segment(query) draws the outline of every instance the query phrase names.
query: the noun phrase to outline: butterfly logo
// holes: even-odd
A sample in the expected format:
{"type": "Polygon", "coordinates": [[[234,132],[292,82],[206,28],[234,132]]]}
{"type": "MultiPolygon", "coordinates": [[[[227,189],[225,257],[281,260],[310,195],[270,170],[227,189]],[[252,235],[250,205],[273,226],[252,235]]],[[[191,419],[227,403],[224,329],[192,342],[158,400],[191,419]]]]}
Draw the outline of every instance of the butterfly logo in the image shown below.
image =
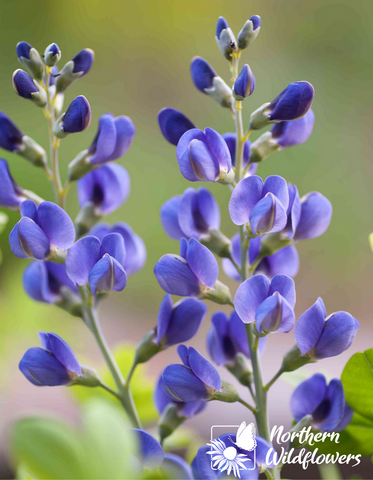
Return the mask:
{"type": "Polygon", "coordinates": [[[255,437],[256,431],[254,423],[247,424],[244,420],[240,425],[237,431],[236,438],[236,443],[230,438],[231,441],[240,448],[247,451],[252,451],[256,448],[257,444],[255,437]]]}

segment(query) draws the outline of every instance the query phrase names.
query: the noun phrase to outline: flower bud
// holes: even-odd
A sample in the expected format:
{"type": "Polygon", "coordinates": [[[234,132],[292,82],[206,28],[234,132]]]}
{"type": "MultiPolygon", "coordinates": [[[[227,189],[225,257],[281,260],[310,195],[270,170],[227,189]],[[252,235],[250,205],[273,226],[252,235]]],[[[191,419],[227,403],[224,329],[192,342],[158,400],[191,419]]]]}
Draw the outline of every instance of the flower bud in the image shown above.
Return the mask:
{"type": "Polygon", "coordinates": [[[250,163],[258,163],[266,158],[276,151],[280,150],[280,147],[274,140],[271,132],[266,132],[259,137],[256,141],[251,144],[250,159],[250,163]]]}
{"type": "Polygon", "coordinates": [[[239,32],[237,40],[238,40],[238,48],[243,49],[247,48],[255,39],[259,33],[261,25],[261,19],[259,15],[254,15],[245,23],[241,31],[239,32]]]}
{"type": "Polygon", "coordinates": [[[55,124],[53,131],[56,136],[60,138],[64,138],[70,133],[76,133],[84,131],[90,125],[91,119],[91,108],[87,99],[82,94],[74,99],[67,109],[66,113],[62,114],[55,124]]]}
{"type": "Polygon", "coordinates": [[[181,112],[172,108],[163,108],[158,114],[158,123],[161,131],[164,137],[167,141],[173,145],[177,145],[179,140],[183,134],[187,131],[191,129],[196,128],[194,124],[181,112]]]}
{"type": "Polygon", "coordinates": [[[19,208],[19,204],[27,198],[25,198],[23,189],[16,183],[11,174],[7,163],[5,159],[0,159],[0,205],[7,208],[16,210],[19,208]]]}
{"type": "Polygon", "coordinates": [[[87,74],[91,68],[94,58],[94,54],[93,50],[89,49],[83,49],[70,61],[64,66],[59,75],[56,82],[57,93],[62,92],[77,80],[87,74]]]}
{"type": "Polygon", "coordinates": [[[13,87],[16,93],[23,98],[32,100],[37,106],[41,107],[45,107],[47,102],[47,98],[45,90],[41,88],[37,82],[35,82],[29,74],[18,68],[13,74],[12,81],[13,87]]]}
{"type": "Polygon", "coordinates": [[[217,280],[214,285],[212,289],[208,289],[204,292],[200,298],[207,299],[221,305],[226,305],[224,304],[232,305],[233,303],[231,293],[229,287],[224,284],[218,280],[217,280]]]}
{"type": "Polygon", "coordinates": [[[101,380],[97,371],[93,368],[80,363],[81,370],[82,374],[82,376],[78,376],[75,380],[75,384],[78,385],[89,387],[98,387],[102,385],[101,380]]]}
{"type": "Polygon", "coordinates": [[[231,56],[234,51],[235,51],[236,47],[236,40],[234,35],[227,22],[224,17],[219,17],[216,28],[216,41],[221,52],[227,59],[231,61],[232,57],[231,56]]]}
{"type": "Polygon", "coordinates": [[[234,84],[233,89],[233,95],[236,99],[236,100],[240,101],[244,100],[248,96],[249,96],[253,93],[255,86],[255,78],[249,66],[250,65],[245,64],[242,69],[234,84]]]}
{"type": "Polygon", "coordinates": [[[17,54],[19,61],[29,72],[34,78],[38,80],[42,80],[44,72],[44,64],[40,55],[38,51],[26,42],[22,41],[17,44],[17,54]]]}
{"type": "Polygon", "coordinates": [[[228,403],[232,403],[237,402],[240,398],[236,389],[234,386],[224,380],[223,379],[221,385],[221,389],[220,391],[218,390],[213,393],[212,398],[214,400],[216,400],[228,403]]]}
{"type": "Polygon", "coordinates": [[[48,46],[45,51],[44,56],[44,61],[47,66],[51,67],[57,64],[61,57],[61,52],[57,44],[53,43],[48,46]]]}

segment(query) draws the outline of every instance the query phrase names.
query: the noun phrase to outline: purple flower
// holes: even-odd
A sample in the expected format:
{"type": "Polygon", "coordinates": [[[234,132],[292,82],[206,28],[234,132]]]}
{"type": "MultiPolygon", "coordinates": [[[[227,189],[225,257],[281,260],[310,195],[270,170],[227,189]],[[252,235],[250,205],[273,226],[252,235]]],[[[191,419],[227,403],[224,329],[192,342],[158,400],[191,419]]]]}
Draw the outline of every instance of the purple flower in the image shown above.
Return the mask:
{"type": "Polygon", "coordinates": [[[184,299],[178,302],[174,306],[171,297],[168,293],[164,298],[159,309],[155,343],[163,347],[167,347],[188,341],[196,334],[204,319],[207,311],[206,305],[202,302],[193,298],[184,299]]]}
{"type": "Polygon", "coordinates": [[[197,190],[189,188],[180,196],[176,196],[170,199],[162,206],[160,214],[162,225],[166,233],[172,238],[179,240],[183,237],[200,239],[204,237],[208,237],[211,229],[219,230],[220,226],[220,212],[218,204],[212,194],[205,187],[201,187],[197,190]]]}
{"type": "Polygon", "coordinates": [[[204,132],[198,129],[192,129],[186,132],[180,139],[177,146],[176,153],[177,158],[182,175],[188,180],[193,181],[208,181],[212,182],[221,180],[224,181],[231,170],[232,166],[230,153],[226,143],[221,135],[211,128],[206,128],[204,132]]]}
{"type": "Polygon", "coordinates": [[[165,393],[175,400],[187,403],[192,403],[210,399],[215,392],[221,391],[222,385],[220,377],[215,367],[192,347],[187,347],[184,345],[180,345],[177,349],[179,355],[184,365],[172,364],[165,368],[162,374],[162,380],[161,385],[165,393]]]}
{"type": "Polygon", "coordinates": [[[255,78],[249,66],[250,65],[245,64],[242,69],[234,84],[233,88],[233,92],[236,99],[240,101],[244,100],[244,99],[252,94],[254,90],[255,86],[255,78]]]}
{"type": "Polygon", "coordinates": [[[177,406],[177,412],[179,417],[190,418],[204,410],[206,403],[202,400],[194,402],[188,403],[182,402],[173,398],[168,394],[164,391],[165,387],[161,375],[155,387],[153,399],[155,406],[159,414],[161,415],[171,403],[177,406]]]}
{"type": "Polygon", "coordinates": [[[17,43],[16,51],[18,58],[21,59],[22,57],[26,59],[30,59],[30,51],[33,47],[28,43],[24,41],[17,43]]]}
{"type": "Polygon", "coordinates": [[[294,307],[296,299],[294,279],[285,275],[275,275],[271,281],[264,275],[255,275],[242,283],[239,287],[236,293],[234,303],[236,311],[239,316],[244,323],[251,323],[255,321],[256,328],[259,333],[282,332],[287,333],[293,328],[295,321],[294,307]]]}
{"type": "MultiPolygon", "coordinates": [[[[237,353],[241,353],[250,359],[250,354],[245,325],[234,310],[229,319],[225,312],[218,312],[214,313],[211,319],[211,327],[207,336],[207,346],[210,356],[217,365],[230,365],[234,364],[237,353]]],[[[261,354],[265,347],[266,341],[265,337],[259,340],[259,350],[261,354]]]]}
{"type": "Polygon", "coordinates": [[[340,431],[347,427],[352,418],[353,412],[345,401],[343,386],[340,380],[336,378],[332,380],[328,386],[325,377],[321,374],[315,374],[310,378],[302,382],[294,391],[292,395],[290,405],[292,414],[297,422],[307,415],[312,415],[312,425],[317,428],[323,431],[340,431]]]}
{"type": "Polygon", "coordinates": [[[297,345],[302,355],[306,355],[316,360],[339,355],[349,348],[352,343],[358,329],[359,325],[358,321],[347,312],[337,312],[327,316],[325,306],[321,298],[318,298],[314,305],[307,310],[299,319],[296,325],[294,334],[297,345]]]}
{"type": "Polygon", "coordinates": [[[15,210],[18,209],[19,205],[25,198],[23,194],[23,189],[16,183],[11,175],[7,162],[3,159],[0,159],[0,206],[15,210]]]}
{"type": "Polygon", "coordinates": [[[20,63],[27,69],[32,76],[38,80],[42,80],[45,68],[44,63],[40,55],[36,49],[32,47],[28,42],[22,41],[17,44],[16,52],[20,63]]]}
{"type": "Polygon", "coordinates": [[[106,223],[99,224],[90,230],[90,234],[97,237],[101,242],[104,236],[110,233],[117,233],[121,235],[123,239],[126,253],[124,260],[123,266],[126,272],[127,276],[133,275],[133,274],[138,272],[145,264],[146,260],[146,248],[142,239],[134,232],[130,226],[122,222],[118,222],[111,226],[106,223]]]}
{"type": "Polygon", "coordinates": [[[253,15],[244,25],[238,35],[237,40],[238,46],[240,50],[247,48],[249,44],[253,42],[259,33],[261,25],[261,18],[257,15],[253,15]]]}
{"type": "Polygon", "coordinates": [[[256,176],[248,177],[240,181],[233,191],[229,204],[229,210],[232,221],[237,225],[241,225],[249,223],[251,231],[256,235],[261,233],[280,232],[286,226],[287,220],[286,212],[289,201],[288,188],[285,180],[281,177],[273,175],[267,178],[264,183],[260,177],[256,176]]]}
{"type": "Polygon", "coordinates": [[[11,152],[15,151],[19,152],[22,148],[22,140],[24,135],[14,123],[7,115],[0,111],[0,147],[11,152]]]}
{"type": "Polygon", "coordinates": [[[166,254],[158,261],[154,268],[154,272],[160,286],[168,293],[173,295],[198,297],[204,293],[209,289],[213,289],[218,277],[219,270],[217,261],[208,248],[199,243],[196,239],[192,238],[188,242],[182,238],[180,242],[180,255],[166,254]]]}
{"type": "Polygon", "coordinates": [[[213,84],[214,78],[218,76],[217,74],[209,64],[207,61],[200,57],[194,57],[191,62],[190,71],[193,82],[197,89],[203,93],[207,93],[205,89],[209,89],[213,88],[213,84]]]}
{"type": "Polygon", "coordinates": [[[66,288],[77,294],[78,291],[75,284],[70,279],[66,273],[65,265],[49,262],[33,261],[26,268],[23,275],[23,286],[27,294],[32,298],[37,301],[48,303],[52,303],[61,302],[63,298],[63,289],[66,288]]]}
{"type": "Polygon", "coordinates": [[[87,99],[83,95],[79,95],[81,96],[76,97],[69,106],[65,114],[64,113],[56,123],[54,127],[54,131],[55,135],[61,138],[65,137],[68,133],[78,133],[83,131],[89,127],[91,120],[91,108],[87,99]]]}
{"type": "Polygon", "coordinates": [[[286,121],[274,124],[271,129],[271,137],[274,142],[282,148],[286,148],[292,146],[299,145],[306,142],[311,136],[313,129],[315,117],[311,108],[301,119],[293,121],[286,121]]]}
{"type": "Polygon", "coordinates": [[[13,74],[12,81],[13,87],[16,93],[23,98],[32,100],[35,104],[41,107],[45,106],[47,102],[47,99],[45,91],[41,89],[38,85],[32,78],[29,74],[18,68],[13,74]]]}
{"type": "Polygon", "coordinates": [[[82,209],[89,202],[93,204],[95,211],[99,215],[106,215],[112,212],[122,205],[128,197],[130,192],[130,178],[126,170],[122,166],[112,163],[103,166],[89,173],[78,181],[78,195],[79,203],[82,209]]]}
{"type": "Polygon", "coordinates": [[[216,38],[217,44],[222,54],[230,61],[232,61],[232,54],[236,48],[236,41],[235,37],[226,20],[224,17],[219,17],[216,28],[216,38]]]}
{"type": "Polygon", "coordinates": [[[74,225],[67,213],[62,208],[51,202],[43,202],[37,207],[35,203],[29,199],[20,204],[21,219],[15,226],[11,232],[9,238],[10,246],[13,253],[20,258],[34,258],[38,260],[44,260],[48,258],[53,258],[59,250],[68,250],[74,242],[75,238],[75,232],[74,225]]]}
{"type": "Polygon", "coordinates": [[[64,66],[59,75],[56,82],[57,92],[63,92],[69,86],[74,83],[74,82],[88,73],[92,66],[94,58],[94,51],[88,48],[82,50],[70,61],[64,66]]]}
{"type": "MultiPolygon", "coordinates": [[[[295,277],[299,269],[299,256],[296,248],[292,245],[283,248],[274,254],[266,257],[262,258],[254,270],[254,274],[261,274],[266,275],[270,279],[279,274],[287,275],[291,277],[295,277]]],[[[260,236],[256,238],[251,239],[248,252],[249,265],[252,266],[257,260],[260,254],[262,239],[263,241],[264,236],[260,236]]],[[[225,258],[222,261],[222,266],[225,273],[231,278],[239,282],[242,280],[237,270],[229,259],[225,258]]],[[[241,262],[240,255],[240,241],[239,236],[237,233],[231,240],[233,258],[239,266],[241,262]]]]}
{"type": "Polygon", "coordinates": [[[171,144],[176,146],[178,142],[184,133],[191,129],[196,128],[194,124],[181,112],[172,108],[163,108],[158,114],[158,123],[161,131],[165,139],[171,144]]]}
{"type": "Polygon", "coordinates": [[[45,62],[47,66],[51,67],[55,66],[58,61],[60,60],[61,56],[61,52],[57,44],[55,43],[51,43],[46,49],[44,53],[44,62],[45,62]]]}
{"type": "Polygon", "coordinates": [[[314,95],[314,88],[309,82],[305,81],[290,83],[269,105],[266,109],[268,115],[271,122],[289,121],[298,119],[304,116],[311,107],[314,95]]]}
{"type": "MultiPolygon", "coordinates": [[[[229,149],[231,156],[232,166],[235,166],[236,158],[236,133],[227,133],[222,135],[229,149]]],[[[251,142],[247,139],[244,145],[243,158],[242,165],[244,169],[249,164],[250,158],[250,154],[251,142]]],[[[258,164],[254,163],[249,166],[247,171],[248,175],[254,175],[256,172],[258,164]]]]}
{"type": "Polygon", "coordinates": [[[53,333],[40,332],[39,335],[42,348],[36,347],[29,349],[24,355],[19,365],[19,369],[30,382],[37,386],[47,386],[68,385],[74,383],[75,378],[82,376],[82,371],[78,361],[74,353],[69,345],[57,335],[53,333]]]}
{"type": "Polygon", "coordinates": [[[157,440],[150,434],[143,430],[135,428],[131,430],[135,434],[139,448],[137,456],[141,463],[144,468],[151,469],[155,469],[160,467],[164,459],[164,454],[163,449],[157,440]]]}
{"type": "Polygon", "coordinates": [[[97,237],[90,235],[79,240],[70,249],[67,255],[65,264],[67,274],[74,283],[80,286],[88,282],[92,294],[109,292],[110,291],[121,291],[125,288],[127,281],[127,276],[123,267],[126,253],[123,237],[117,233],[111,233],[104,236],[101,242],[97,237]]]}
{"type": "Polygon", "coordinates": [[[130,147],[135,134],[135,127],[132,121],[129,117],[123,116],[115,117],[111,114],[105,114],[100,117],[98,131],[91,145],[88,150],[87,162],[97,165],[118,159],[125,154],[130,147]]]}

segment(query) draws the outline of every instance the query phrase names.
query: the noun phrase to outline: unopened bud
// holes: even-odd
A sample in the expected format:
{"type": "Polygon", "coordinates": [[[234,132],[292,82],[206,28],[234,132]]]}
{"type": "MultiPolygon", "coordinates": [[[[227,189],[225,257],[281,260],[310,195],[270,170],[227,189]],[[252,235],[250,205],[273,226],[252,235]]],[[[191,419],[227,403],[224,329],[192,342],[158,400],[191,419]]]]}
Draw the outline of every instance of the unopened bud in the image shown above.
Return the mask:
{"type": "Polygon", "coordinates": [[[232,403],[237,402],[240,398],[236,389],[234,386],[223,380],[222,381],[222,386],[221,391],[216,390],[212,395],[212,400],[216,400],[228,403],[232,403]]]}
{"type": "Polygon", "coordinates": [[[259,15],[254,15],[245,23],[241,31],[239,32],[237,40],[239,49],[244,49],[248,47],[255,39],[259,33],[261,24],[261,19],[259,15]]]}
{"type": "Polygon", "coordinates": [[[233,305],[233,301],[229,287],[224,284],[218,280],[214,285],[213,289],[209,289],[204,292],[201,296],[202,299],[207,299],[212,301],[218,304],[226,304],[233,305]]]}
{"type": "Polygon", "coordinates": [[[266,158],[280,149],[280,145],[272,139],[272,132],[267,132],[262,135],[254,142],[251,144],[250,157],[250,163],[256,163],[260,162],[266,158]]]}

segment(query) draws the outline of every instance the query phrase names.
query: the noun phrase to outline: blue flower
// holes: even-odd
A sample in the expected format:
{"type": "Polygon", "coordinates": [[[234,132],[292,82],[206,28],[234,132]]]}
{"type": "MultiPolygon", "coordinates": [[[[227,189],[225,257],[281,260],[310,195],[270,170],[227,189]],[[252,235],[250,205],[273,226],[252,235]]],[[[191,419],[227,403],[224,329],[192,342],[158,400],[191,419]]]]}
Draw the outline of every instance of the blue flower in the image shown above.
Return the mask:
{"type": "Polygon", "coordinates": [[[145,265],[146,259],[146,248],[142,239],[134,232],[130,226],[122,222],[118,222],[111,226],[109,224],[103,223],[99,224],[90,230],[90,235],[96,236],[101,241],[106,234],[113,233],[117,233],[121,235],[123,239],[126,253],[123,265],[127,275],[127,277],[139,271],[145,265]]]}
{"type": "Polygon", "coordinates": [[[74,353],[69,345],[57,335],[53,333],[40,332],[39,335],[42,348],[36,347],[29,349],[24,355],[19,365],[19,369],[30,382],[37,386],[49,386],[68,385],[73,384],[76,378],[82,376],[82,371],[79,363],[74,353]]]}
{"type": "Polygon", "coordinates": [[[177,145],[179,140],[184,133],[191,129],[196,128],[194,124],[181,112],[172,108],[163,108],[158,114],[158,123],[161,131],[164,137],[167,141],[173,145],[177,145]]]}
{"type": "Polygon", "coordinates": [[[290,83],[269,105],[266,109],[271,122],[288,121],[299,119],[305,115],[311,107],[314,95],[314,88],[309,82],[305,81],[290,83]]]}
{"type": "MultiPolygon", "coordinates": [[[[211,327],[207,336],[207,346],[210,356],[217,365],[230,365],[234,364],[237,353],[241,353],[250,359],[250,354],[245,325],[234,310],[229,319],[225,312],[217,312],[212,315],[211,322],[211,327]]],[[[259,350],[262,354],[266,344],[266,339],[262,337],[259,341],[259,350]]]]}
{"type": "Polygon", "coordinates": [[[345,401],[343,386],[340,380],[336,378],[332,380],[328,386],[325,377],[321,374],[316,374],[304,381],[295,389],[292,395],[290,405],[292,414],[297,422],[307,415],[312,415],[312,425],[317,428],[323,431],[340,431],[347,427],[352,418],[353,412],[345,401]]]}
{"type": "Polygon", "coordinates": [[[229,204],[229,210],[232,221],[237,225],[249,224],[251,230],[255,235],[263,233],[276,232],[280,232],[286,226],[287,220],[286,212],[289,204],[289,196],[286,181],[281,177],[273,175],[267,178],[264,183],[260,177],[256,176],[248,177],[240,181],[233,191],[229,204]]]}
{"type": "MultiPolygon", "coordinates": [[[[254,274],[262,274],[271,279],[276,275],[283,274],[291,277],[295,277],[299,269],[299,256],[295,246],[291,245],[283,248],[274,254],[263,258],[254,269],[254,274]]],[[[249,266],[253,266],[260,254],[262,240],[266,237],[264,236],[260,236],[251,240],[248,251],[249,266]]],[[[222,261],[223,271],[231,278],[239,282],[242,280],[237,270],[229,259],[225,258],[222,261]]],[[[240,242],[239,235],[237,234],[231,239],[232,251],[232,255],[239,267],[241,262],[240,253],[240,242]]]]}
{"type": "Polygon", "coordinates": [[[310,239],[319,237],[321,235],[326,231],[330,224],[332,213],[332,206],[329,200],[319,192],[311,192],[300,198],[300,212],[299,221],[296,226],[294,237],[295,241],[310,239]]]}
{"type": "Polygon", "coordinates": [[[215,367],[192,347],[187,347],[184,345],[180,345],[177,350],[184,365],[172,364],[165,368],[162,374],[162,387],[166,393],[172,398],[187,403],[196,402],[210,399],[215,392],[221,391],[222,385],[220,377],[215,367]]]}
{"type": "Polygon", "coordinates": [[[43,202],[37,207],[33,201],[26,200],[20,204],[21,219],[15,226],[11,232],[9,238],[10,246],[13,253],[20,258],[34,258],[38,260],[44,260],[48,258],[54,258],[59,250],[67,250],[74,243],[75,237],[75,232],[74,225],[67,213],[62,208],[51,202],[43,202]]]}
{"type": "Polygon", "coordinates": [[[211,229],[219,230],[220,226],[220,212],[218,204],[213,195],[205,187],[201,187],[197,190],[189,188],[180,196],[176,196],[170,199],[162,206],[160,214],[162,225],[166,233],[172,238],[179,240],[183,237],[200,239],[204,237],[208,237],[211,229]]]}
{"type": "Polygon", "coordinates": [[[167,347],[188,341],[196,334],[204,319],[207,311],[206,305],[202,302],[193,298],[184,299],[173,305],[171,296],[167,294],[164,298],[159,309],[155,343],[163,347],[167,347]]]}
{"type": "Polygon", "coordinates": [[[176,153],[177,158],[182,175],[188,180],[193,181],[207,181],[212,182],[221,180],[222,181],[226,180],[228,175],[232,168],[231,156],[226,143],[221,135],[211,128],[206,128],[204,132],[198,129],[192,129],[186,132],[180,139],[177,146],[176,153]]]}
{"type": "Polygon", "coordinates": [[[198,297],[208,290],[213,288],[217,280],[219,271],[218,264],[214,256],[208,248],[199,243],[196,239],[192,238],[188,243],[184,238],[180,242],[180,256],[169,254],[164,255],[157,263],[154,268],[154,272],[160,286],[168,293],[181,296],[191,296],[198,297]]]}
{"type": "Polygon", "coordinates": [[[27,294],[32,298],[37,301],[48,303],[52,303],[61,302],[63,298],[63,290],[64,288],[68,289],[74,293],[78,293],[76,286],[67,275],[64,264],[58,264],[50,262],[33,261],[26,268],[23,275],[23,286],[27,294]]]}
{"type": "Polygon", "coordinates": [[[33,47],[28,43],[24,41],[17,43],[16,52],[19,59],[21,58],[30,59],[30,51],[33,47]]]}
{"type": "Polygon", "coordinates": [[[92,204],[97,215],[106,215],[112,212],[122,205],[128,197],[130,192],[130,178],[127,171],[120,165],[112,163],[101,167],[89,173],[79,180],[77,186],[79,203],[82,209],[89,202],[92,204]]]}
{"type": "Polygon", "coordinates": [[[160,415],[164,412],[169,405],[172,404],[177,406],[178,416],[188,418],[190,418],[204,410],[207,404],[202,400],[195,402],[187,403],[171,398],[169,394],[165,393],[165,386],[161,375],[156,385],[153,398],[155,406],[157,410],[160,415]]]}
{"type": "Polygon", "coordinates": [[[101,242],[97,237],[90,235],[79,240],[70,248],[66,258],[66,271],[71,280],[79,286],[84,285],[88,282],[91,291],[94,296],[97,293],[105,293],[111,291],[121,291],[125,288],[127,281],[127,276],[123,266],[126,254],[123,237],[117,233],[111,233],[104,236],[101,242]]]}
{"type": "Polygon", "coordinates": [[[55,43],[51,43],[46,49],[44,53],[44,61],[47,66],[52,67],[56,65],[57,64],[61,57],[61,52],[57,44],[55,43]]]}
{"type": "Polygon", "coordinates": [[[228,60],[232,61],[232,54],[236,48],[236,41],[235,37],[226,20],[224,17],[219,17],[216,28],[216,38],[217,44],[221,52],[228,60]]]}
{"type": "Polygon", "coordinates": [[[340,311],[327,316],[325,306],[321,298],[318,298],[314,305],[307,310],[299,319],[296,325],[294,334],[297,345],[302,355],[306,355],[311,358],[316,360],[339,355],[349,348],[352,343],[358,329],[359,325],[358,321],[347,312],[340,311]]]}
{"type": "Polygon", "coordinates": [[[57,92],[63,92],[69,86],[74,83],[74,82],[88,73],[92,66],[94,58],[94,54],[93,50],[87,48],[82,50],[70,61],[64,66],[59,75],[57,79],[56,84],[57,92]]]}
{"type": "Polygon", "coordinates": [[[45,106],[47,102],[47,97],[45,91],[39,87],[29,74],[18,68],[13,74],[12,81],[13,87],[16,93],[23,98],[32,100],[35,104],[41,107],[45,106]]]}
{"type": "MultiPolygon", "coordinates": [[[[236,158],[236,133],[227,133],[222,135],[229,149],[231,156],[231,161],[233,166],[235,166],[236,158]]],[[[243,157],[242,167],[244,168],[248,166],[250,159],[251,142],[247,139],[244,144],[243,157]]],[[[257,168],[257,163],[253,163],[249,165],[247,172],[248,175],[255,175],[257,168]]]]}
{"type": "Polygon", "coordinates": [[[234,84],[233,89],[233,93],[236,99],[240,101],[244,100],[244,99],[252,94],[254,90],[255,86],[255,78],[249,66],[250,65],[245,64],[242,69],[234,84]]]}
{"type": "Polygon", "coordinates": [[[156,439],[152,435],[145,431],[140,429],[135,428],[130,431],[134,432],[139,447],[137,455],[138,458],[144,468],[151,469],[159,468],[161,466],[164,459],[164,452],[162,447],[156,439]]]}
{"type": "Polygon", "coordinates": [[[54,132],[57,137],[63,138],[68,134],[82,132],[89,127],[91,120],[91,108],[87,98],[82,95],[76,97],[69,106],[67,110],[57,121],[54,127],[54,132]]]}
{"type": "Polygon", "coordinates": [[[0,147],[11,152],[15,151],[19,152],[22,148],[22,140],[24,135],[14,123],[7,115],[0,111],[0,147]]]}
{"type": "Polygon", "coordinates": [[[190,71],[193,82],[197,89],[203,93],[207,93],[205,89],[209,89],[213,88],[213,84],[214,78],[218,76],[217,74],[209,64],[207,61],[200,57],[194,57],[191,62],[190,71]]]}
{"type": "Polygon", "coordinates": [[[0,158],[0,206],[15,210],[18,209],[20,204],[25,198],[23,194],[23,190],[14,180],[9,170],[8,164],[5,160],[0,158]]]}
{"type": "Polygon", "coordinates": [[[244,25],[239,33],[237,39],[237,43],[240,50],[247,48],[249,44],[253,42],[259,33],[261,25],[261,18],[257,15],[253,15],[244,25]]]}
{"type": "Polygon", "coordinates": [[[271,129],[271,137],[273,141],[283,149],[292,146],[299,145],[306,142],[312,134],[315,117],[312,109],[309,109],[307,113],[300,119],[293,121],[287,121],[274,124],[271,129]]]}
{"type": "Polygon", "coordinates": [[[17,44],[16,51],[19,61],[29,72],[32,76],[38,80],[42,80],[45,68],[44,63],[40,55],[36,49],[32,47],[28,42],[22,41],[17,44]]]}
{"type": "Polygon", "coordinates": [[[114,118],[113,114],[105,114],[100,117],[98,131],[92,143],[88,149],[88,155],[87,160],[89,163],[97,165],[118,159],[126,153],[131,144],[135,134],[135,127],[131,119],[125,116],[121,116],[114,118]]]}
{"type": "Polygon", "coordinates": [[[282,332],[287,333],[293,328],[295,321],[294,307],[296,299],[294,279],[285,275],[277,275],[273,277],[271,281],[264,275],[255,275],[242,283],[237,290],[234,301],[236,312],[244,323],[250,323],[255,322],[256,329],[259,333],[282,332]]]}

